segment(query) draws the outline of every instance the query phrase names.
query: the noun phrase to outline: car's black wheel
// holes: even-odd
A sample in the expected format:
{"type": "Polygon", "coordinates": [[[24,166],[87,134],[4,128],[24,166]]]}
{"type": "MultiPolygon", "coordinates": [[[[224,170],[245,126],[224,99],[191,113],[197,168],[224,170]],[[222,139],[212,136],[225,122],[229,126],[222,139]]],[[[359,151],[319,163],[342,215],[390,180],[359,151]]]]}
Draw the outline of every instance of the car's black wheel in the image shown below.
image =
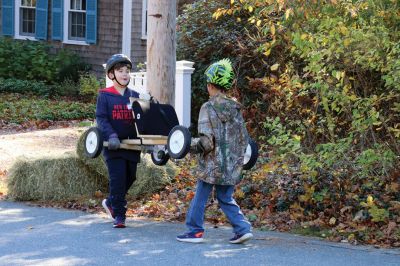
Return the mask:
{"type": "Polygon", "coordinates": [[[254,140],[250,139],[249,138],[249,143],[248,143],[244,157],[244,163],[243,168],[244,170],[248,170],[252,168],[255,164],[257,160],[258,156],[258,146],[256,142],[254,140]]]}
{"type": "Polygon", "coordinates": [[[91,127],[85,132],[84,143],[84,147],[85,155],[90,158],[95,158],[99,156],[102,150],[103,146],[103,138],[100,131],[97,127],[91,127]]]}
{"type": "Polygon", "coordinates": [[[168,153],[170,157],[176,159],[180,159],[186,156],[190,149],[191,141],[191,136],[190,132],[186,127],[180,126],[176,126],[174,127],[173,127],[169,134],[167,144],[168,153]]]}
{"type": "Polygon", "coordinates": [[[165,146],[160,146],[162,147],[157,146],[156,145],[151,153],[151,157],[152,161],[155,165],[161,166],[165,165],[168,161],[170,157],[166,150],[165,146]]]}

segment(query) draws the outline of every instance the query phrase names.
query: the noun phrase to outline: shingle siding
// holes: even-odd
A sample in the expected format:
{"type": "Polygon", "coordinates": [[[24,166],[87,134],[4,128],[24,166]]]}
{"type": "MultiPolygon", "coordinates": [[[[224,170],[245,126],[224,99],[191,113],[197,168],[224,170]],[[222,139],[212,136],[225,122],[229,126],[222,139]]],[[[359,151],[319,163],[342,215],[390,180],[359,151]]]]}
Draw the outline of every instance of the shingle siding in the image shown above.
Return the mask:
{"type": "MultiPolygon", "coordinates": [[[[81,56],[86,62],[92,65],[92,70],[99,76],[103,75],[104,71],[102,65],[112,54],[121,52],[122,48],[122,24],[123,20],[122,13],[123,0],[98,0],[98,19],[97,23],[98,27],[97,36],[97,45],[76,45],[59,42],[52,42],[56,50],[63,48],[65,48],[75,52],[81,56]]],[[[51,26],[51,21],[48,22],[51,26]]]]}
{"type": "Polygon", "coordinates": [[[146,61],[146,40],[142,38],[142,0],[137,0],[132,3],[132,27],[131,32],[132,36],[131,41],[131,57],[134,63],[136,66],[139,62],[142,63],[146,61]]]}

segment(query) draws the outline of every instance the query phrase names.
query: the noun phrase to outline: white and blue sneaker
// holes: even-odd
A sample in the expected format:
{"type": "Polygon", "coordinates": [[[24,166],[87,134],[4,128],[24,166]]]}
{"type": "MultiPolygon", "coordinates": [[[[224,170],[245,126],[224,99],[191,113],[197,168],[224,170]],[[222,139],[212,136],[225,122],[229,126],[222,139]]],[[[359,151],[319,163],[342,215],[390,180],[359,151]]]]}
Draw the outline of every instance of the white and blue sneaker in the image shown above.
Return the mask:
{"type": "Polygon", "coordinates": [[[204,242],[203,236],[204,232],[202,231],[198,231],[200,232],[191,232],[180,235],[178,235],[176,239],[179,241],[183,242],[194,243],[200,243],[204,242]]]}
{"type": "Polygon", "coordinates": [[[251,239],[252,237],[253,239],[253,234],[251,233],[246,233],[244,234],[235,234],[235,236],[229,240],[230,243],[235,244],[240,244],[245,242],[251,239]]]}
{"type": "Polygon", "coordinates": [[[111,204],[108,199],[103,199],[102,204],[103,207],[106,212],[110,218],[114,220],[115,218],[115,216],[113,210],[111,206],[111,204]]]}

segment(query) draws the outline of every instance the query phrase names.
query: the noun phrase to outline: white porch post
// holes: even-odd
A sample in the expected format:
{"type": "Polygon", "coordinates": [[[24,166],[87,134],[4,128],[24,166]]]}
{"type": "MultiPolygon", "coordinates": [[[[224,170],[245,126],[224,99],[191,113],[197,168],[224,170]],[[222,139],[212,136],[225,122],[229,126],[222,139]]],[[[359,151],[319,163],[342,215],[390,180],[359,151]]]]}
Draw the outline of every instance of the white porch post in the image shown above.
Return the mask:
{"type": "Polygon", "coordinates": [[[131,56],[131,38],[132,18],[132,0],[124,0],[123,3],[123,19],[122,40],[122,53],[126,55],[130,58],[131,56]]]}
{"type": "Polygon", "coordinates": [[[175,108],[178,118],[180,125],[187,127],[189,127],[191,123],[191,76],[195,69],[193,67],[194,63],[189,61],[176,61],[176,72],[175,95],[175,108]]]}

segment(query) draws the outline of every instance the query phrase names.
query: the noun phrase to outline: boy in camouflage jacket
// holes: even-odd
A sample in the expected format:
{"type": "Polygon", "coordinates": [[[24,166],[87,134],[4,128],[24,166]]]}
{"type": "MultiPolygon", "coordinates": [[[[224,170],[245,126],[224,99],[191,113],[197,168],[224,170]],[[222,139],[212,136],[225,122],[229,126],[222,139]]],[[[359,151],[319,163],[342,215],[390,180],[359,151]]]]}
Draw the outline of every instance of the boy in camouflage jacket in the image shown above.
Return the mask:
{"type": "Polygon", "coordinates": [[[248,141],[248,135],[240,109],[241,105],[233,99],[226,96],[224,92],[231,87],[234,75],[231,63],[228,59],[223,59],[209,66],[205,73],[207,80],[207,88],[210,98],[201,108],[198,121],[198,132],[201,137],[194,141],[193,145],[200,154],[196,174],[198,178],[195,195],[190,205],[186,219],[187,233],[177,236],[178,241],[194,243],[203,243],[204,226],[203,228],[205,206],[211,191],[215,187],[218,203],[233,227],[234,237],[229,240],[233,244],[242,243],[252,238],[251,225],[240,210],[240,208],[233,198],[234,186],[241,181],[244,155],[248,141]]]}

